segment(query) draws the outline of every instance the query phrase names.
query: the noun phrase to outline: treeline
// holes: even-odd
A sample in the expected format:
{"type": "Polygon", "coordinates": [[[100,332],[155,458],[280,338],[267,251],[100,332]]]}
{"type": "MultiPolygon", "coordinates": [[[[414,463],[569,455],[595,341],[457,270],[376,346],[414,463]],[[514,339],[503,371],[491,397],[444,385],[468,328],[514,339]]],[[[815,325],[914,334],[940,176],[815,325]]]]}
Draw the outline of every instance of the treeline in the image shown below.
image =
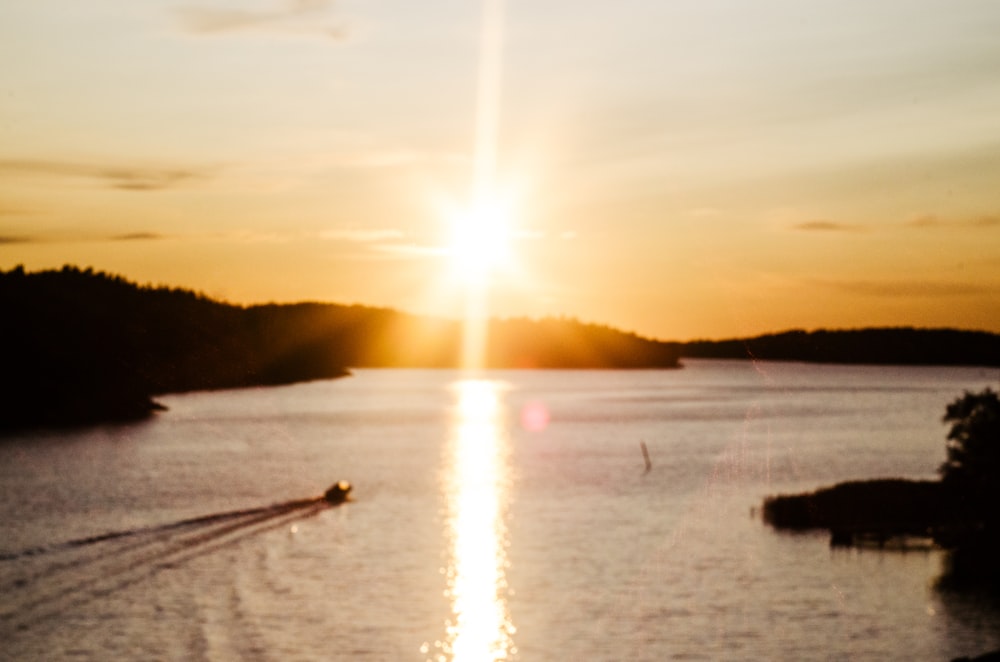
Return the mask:
{"type": "Polygon", "coordinates": [[[334,354],[320,346],[310,347],[308,334],[294,342],[278,337],[265,315],[250,316],[241,308],[220,303],[186,290],[139,287],[119,277],[67,267],[60,270],[29,274],[18,268],[0,275],[0,351],[3,355],[2,396],[0,403],[0,427],[43,424],[67,424],[140,418],[156,408],[150,397],[159,393],[280,383],[294,379],[343,375],[345,369],[334,354]],[[310,351],[310,361],[300,361],[300,352],[310,351]]]}
{"type": "MultiPolygon", "coordinates": [[[[0,344],[3,366],[0,396],[0,429],[22,426],[71,424],[145,417],[157,407],[151,397],[162,393],[278,384],[346,375],[349,367],[456,367],[461,357],[461,326],[455,321],[414,316],[387,309],[312,303],[242,307],[220,302],[187,290],[136,285],[118,276],[68,266],[63,269],[29,273],[20,267],[0,274],[0,344]]],[[[552,319],[494,321],[489,330],[488,367],[601,368],[678,367],[677,347],[599,326],[552,319]]]]}
{"type": "MultiPolygon", "coordinates": [[[[151,397],[162,393],[278,384],[341,376],[351,367],[457,367],[461,359],[462,329],[457,321],[410,315],[389,309],[314,303],[238,306],[217,301],[189,290],[138,285],[114,275],[68,266],[61,269],[29,273],[20,267],[0,274],[0,429],[24,425],[63,424],[143,417],[157,407],[151,397]]],[[[722,341],[662,342],[573,319],[496,319],[489,323],[486,368],[678,368],[680,357],[779,360],[844,363],[1000,366],[1000,335],[981,332],[901,328],[842,331],[798,331],[722,341]]]]}
{"type": "Polygon", "coordinates": [[[853,364],[892,365],[941,365],[1000,366],[1000,335],[984,332],[947,329],[874,328],[854,330],[824,330],[810,331],[796,330],[747,338],[715,341],[701,340],[678,344],[679,355],[688,358],[746,359],[853,364]]]}
{"type": "Polygon", "coordinates": [[[487,367],[502,368],[536,368],[551,369],[580,367],[608,369],[615,368],[679,368],[679,351],[675,344],[647,339],[602,325],[586,324],[570,319],[553,319],[532,320],[522,319],[491,320],[488,337],[487,367]]]}

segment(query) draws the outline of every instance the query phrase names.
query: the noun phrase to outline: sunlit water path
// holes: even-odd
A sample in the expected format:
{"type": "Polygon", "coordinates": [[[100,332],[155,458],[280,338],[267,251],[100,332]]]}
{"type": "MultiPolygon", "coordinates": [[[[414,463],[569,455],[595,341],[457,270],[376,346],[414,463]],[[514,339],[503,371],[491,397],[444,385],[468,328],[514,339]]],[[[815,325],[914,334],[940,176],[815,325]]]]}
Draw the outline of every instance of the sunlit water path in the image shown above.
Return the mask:
{"type": "Polygon", "coordinates": [[[762,525],[751,511],[766,494],[877,476],[931,477],[944,456],[943,406],[966,390],[998,385],[996,370],[820,366],[691,361],[680,371],[486,372],[471,380],[459,372],[364,370],[347,379],[271,388],[163,397],[169,410],[148,423],[16,436],[0,444],[0,587],[0,659],[399,660],[923,659],[946,660],[1000,647],[1000,613],[971,597],[943,594],[933,588],[942,565],[939,552],[831,551],[823,534],[779,535],[762,525]],[[312,513],[254,510],[315,494],[342,477],[355,483],[354,502],[312,513]],[[143,533],[58,552],[60,544],[124,530],[143,533]],[[244,512],[206,528],[168,526],[213,513],[244,512]],[[646,473],[640,441],[647,445],[653,469],[646,473]]]}
{"type": "Polygon", "coordinates": [[[515,631],[507,609],[506,555],[507,533],[505,521],[509,496],[509,485],[507,460],[508,446],[504,421],[503,399],[504,387],[502,382],[486,380],[461,380],[453,386],[458,401],[454,415],[455,425],[445,465],[448,508],[447,535],[452,547],[447,571],[448,589],[452,603],[452,614],[443,651],[446,659],[464,662],[508,659],[508,655],[516,652],[510,637],[515,631]]]}

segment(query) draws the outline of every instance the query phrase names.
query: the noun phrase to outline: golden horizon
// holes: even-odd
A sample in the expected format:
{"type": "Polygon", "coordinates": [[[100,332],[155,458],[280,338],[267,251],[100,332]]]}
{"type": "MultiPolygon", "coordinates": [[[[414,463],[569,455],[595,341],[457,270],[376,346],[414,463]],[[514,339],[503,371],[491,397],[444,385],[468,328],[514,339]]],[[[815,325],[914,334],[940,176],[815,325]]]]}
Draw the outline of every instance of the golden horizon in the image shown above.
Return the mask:
{"type": "Polygon", "coordinates": [[[0,268],[91,266],[135,280],[189,288],[229,302],[341,301],[449,318],[463,317],[467,303],[454,267],[457,256],[467,277],[498,260],[509,263],[489,276],[489,315],[534,318],[564,315],[660,338],[732,338],[792,329],[905,326],[1000,331],[1000,208],[996,200],[1000,95],[990,63],[1000,56],[1000,6],[980,4],[964,13],[933,0],[905,19],[875,7],[860,13],[828,0],[799,7],[770,2],[713,13],[694,1],[618,7],[517,7],[483,37],[483,7],[424,4],[420,11],[316,3],[297,9],[279,0],[263,0],[238,13],[181,11],[153,3],[122,12],[106,7],[83,13],[69,0],[53,0],[44,7],[18,2],[0,7],[0,36],[10,55],[0,119],[0,268]],[[447,209],[464,207],[484,229],[456,241],[447,209]],[[497,197],[508,207],[500,230],[497,197]]]}

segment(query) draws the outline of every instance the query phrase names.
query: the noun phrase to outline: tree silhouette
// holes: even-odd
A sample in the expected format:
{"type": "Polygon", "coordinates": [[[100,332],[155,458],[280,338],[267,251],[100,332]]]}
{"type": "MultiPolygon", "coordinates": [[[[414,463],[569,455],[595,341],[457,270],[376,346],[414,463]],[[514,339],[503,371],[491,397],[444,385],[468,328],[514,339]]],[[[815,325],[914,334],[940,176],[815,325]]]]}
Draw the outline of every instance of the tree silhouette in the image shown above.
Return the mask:
{"type": "Polygon", "coordinates": [[[997,393],[988,388],[979,393],[966,392],[964,396],[947,406],[944,421],[952,424],[948,435],[947,460],[940,468],[943,485],[957,497],[967,521],[976,522],[976,526],[964,528],[954,540],[942,581],[944,586],[982,588],[1000,595],[1000,512],[996,507],[1000,493],[1000,398],[997,393]]]}
{"type": "Polygon", "coordinates": [[[977,497],[984,497],[991,491],[1000,491],[1000,398],[996,392],[988,388],[979,393],[966,392],[963,396],[947,406],[944,422],[952,424],[947,437],[947,459],[939,469],[942,479],[977,497]]]}

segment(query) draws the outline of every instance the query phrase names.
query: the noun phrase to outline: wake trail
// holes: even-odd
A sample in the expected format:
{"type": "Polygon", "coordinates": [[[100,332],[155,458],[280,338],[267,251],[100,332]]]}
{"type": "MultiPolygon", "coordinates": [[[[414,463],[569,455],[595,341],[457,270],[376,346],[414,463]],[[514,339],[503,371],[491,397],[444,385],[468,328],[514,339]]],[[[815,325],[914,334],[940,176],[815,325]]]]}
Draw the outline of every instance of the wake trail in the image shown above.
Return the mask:
{"type": "Polygon", "coordinates": [[[0,561],[11,561],[27,557],[45,555],[125,538],[174,530],[194,526],[213,524],[217,522],[254,515],[299,508],[324,501],[324,496],[307,499],[295,500],[263,507],[230,511],[195,517],[155,526],[149,526],[104,533],[43,546],[37,546],[13,552],[0,552],[0,561]]]}
{"type": "Polygon", "coordinates": [[[264,532],[283,527],[294,521],[311,517],[346,500],[346,490],[335,494],[290,501],[269,506],[216,513],[163,524],[105,533],[7,554],[6,561],[21,560],[10,565],[42,565],[36,569],[21,568],[21,576],[0,585],[5,601],[0,607],[0,632],[11,633],[27,629],[33,624],[59,615],[70,609],[116,592],[167,568],[175,568],[187,562],[264,532]]]}

